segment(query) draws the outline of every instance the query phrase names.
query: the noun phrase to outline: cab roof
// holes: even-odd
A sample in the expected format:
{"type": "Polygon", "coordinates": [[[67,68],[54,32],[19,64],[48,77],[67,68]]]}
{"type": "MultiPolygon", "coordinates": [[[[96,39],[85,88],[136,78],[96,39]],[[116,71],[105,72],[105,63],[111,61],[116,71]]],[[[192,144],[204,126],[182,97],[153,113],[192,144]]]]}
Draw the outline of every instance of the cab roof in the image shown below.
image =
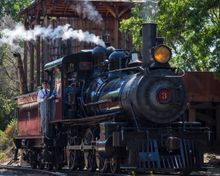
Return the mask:
{"type": "Polygon", "coordinates": [[[92,50],[84,50],[78,53],[74,54],[73,54],[66,56],[62,57],[47,63],[48,64],[45,64],[44,68],[45,72],[46,70],[50,70],[55,67],[58,67],[65,63],[74,62],[74,61],[76,62],[82,60],[88,59],[92,60],[93,59],[92,54],[92,50]]]}

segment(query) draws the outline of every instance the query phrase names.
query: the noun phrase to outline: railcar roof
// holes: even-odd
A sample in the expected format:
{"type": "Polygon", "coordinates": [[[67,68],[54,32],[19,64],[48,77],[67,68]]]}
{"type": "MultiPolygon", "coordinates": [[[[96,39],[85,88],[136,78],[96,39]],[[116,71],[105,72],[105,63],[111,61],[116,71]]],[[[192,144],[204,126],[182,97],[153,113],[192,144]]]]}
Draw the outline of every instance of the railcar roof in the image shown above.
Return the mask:
{"type": "Polygon", "coordinates": [[[64,58],[65,57],[61,57],[61,58],[54,60],[46,64],[45,63],[44,70],[49,70],[57,66],[61,65],[64,58]]]}
{"type": "Polygon", "coordinates": [[[62,65],[64,63],[72,61],[76,59],[82,58],[83,57],[87,57],[92,54],[92,50],[84,50],[78,53],[65,56],[52,61],[47,63],[46,65],[45,63],[44,70],[49,70],[55,67],[62,65]]]}

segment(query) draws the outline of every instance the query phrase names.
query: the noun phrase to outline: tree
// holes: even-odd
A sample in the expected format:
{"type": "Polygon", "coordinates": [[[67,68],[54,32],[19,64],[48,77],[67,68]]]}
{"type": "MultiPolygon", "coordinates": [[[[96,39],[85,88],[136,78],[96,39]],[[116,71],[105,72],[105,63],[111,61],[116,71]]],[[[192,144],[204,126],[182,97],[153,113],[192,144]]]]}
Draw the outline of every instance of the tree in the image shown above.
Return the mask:
{"type": "MultiPolygon", "coordinates": [[[[158,0],[158,9],[156,17],[156,22],[158,26],[160,36],[164,36],[167,44],[173,48],[174,54],[173,65],[189,71],[215,71],[220,69],[220,38],[219,40],[220,32],[220,13],[219,0],[203,0],[199,1],[195,0],[181,0],[177,1],[163,0],[158,0]]],[[[137,5],[132,9],[136,9],[132,11],[134,16],[129,19],[122,21],[121,26],[122,31],[128,30],[132,35],[135,39],[133,44],[140,45],[135,41],[139,41],[139,32],[137,29],[141,28],[141,23],[144,22],[144,18],[139,14],[143,9],[141,5],[137,5]],[[135,35],[133,33],[136,31],[135,35]]]]}
{"type": "MultiPolygon", "coordinates": [[[[19,67],[20,69],[22,64],[21,62],[21,58],[18,58],[18,60],[16,60],[7,45],[1,45],[0,48],[0,72],[1,76],[0,85],[0,130],[4,130],[7,124],[14,116],[15,100],[14,98],[21,92],[19,92],[18,65],[17,65],[19,62],[19,67]]],[[[30,0],[1,0],[0,3],[0,19],[1,21],[0,26],[0,30],[5,27],[9,27],[6,23],[13,22],[15,23],[21,20],[23,20],[18,16],[19,11],[31,3],[30,0]],[[7,16],[7,18],[3,17],[7,16]]],[[[25,86],[22,91],[21,93],[25,93],[25,86]]]]}
{"type": "Polygon", "coordinates": [[[22,18],[17,14],[19,13],[21,9],[23,9],[28,6],[31,2],[31,0],[1,0],[0,3],[0,16],[2,17],[7,15],[11,16],[14,20],[18,21],[22,18]]]}

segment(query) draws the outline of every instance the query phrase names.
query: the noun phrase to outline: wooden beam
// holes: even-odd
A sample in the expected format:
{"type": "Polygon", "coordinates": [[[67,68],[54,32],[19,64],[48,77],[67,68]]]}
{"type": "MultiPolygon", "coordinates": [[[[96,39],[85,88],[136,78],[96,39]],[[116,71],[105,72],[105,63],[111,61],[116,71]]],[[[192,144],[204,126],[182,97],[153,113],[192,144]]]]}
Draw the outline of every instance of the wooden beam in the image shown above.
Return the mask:
{"type": "Polygon", "coordinates": [[[216,138],[219,143],[220,141],[220,105],[218,105],[216,109],[216,138]]]}
{"type": "Polygon", "coordinates": [[[124,14],[130,10],[132,6],[130,4],[129,6],[125,8],[119,12],[118,17],[121,18],[124,14]]]}
{"type": "Polygon", "coordinates": [[[202,109],[200,110],[204,109],[206,110],[209,109],[216,109],[216,108],[213,104],[212,102],[190,102],[190,108],[198,109],[202,109]]]}
{"type": "Polygon", "coordinates": [[[196,112],[196,120],[203,121],[207,124],[205,125],[211,126],[215,126],[215,124],[216,126],[215,121],[211,115],[208,115],[200,112],[196,112]]]}
{"type": "Polygon", "coordinates": [[[119,45],[119,20],[117,17],[114,21],[115,25],[114,26],[114,45],[117,49],[119,45]]]}
{"type": "Polygon", "coordinates": [[[115,18],[117,18],[118,17],[115,11],[111,6],[107,5],[105,5],[108,12],[115,18]]]}

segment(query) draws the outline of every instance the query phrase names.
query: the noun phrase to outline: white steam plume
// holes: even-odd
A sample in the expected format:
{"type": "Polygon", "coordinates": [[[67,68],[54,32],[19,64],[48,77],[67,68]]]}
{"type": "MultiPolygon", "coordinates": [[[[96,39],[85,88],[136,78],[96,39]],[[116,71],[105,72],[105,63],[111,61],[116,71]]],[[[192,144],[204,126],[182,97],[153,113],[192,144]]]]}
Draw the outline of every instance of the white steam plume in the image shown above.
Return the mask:
{"type": "Polygon", "coordinates": [[[105,44],[103,40],[102,40],[97,36],[88,32],[84,32],[81,30],[72,30],[71,25],[67,24],[63,26],[59,26],[54,29],[53,30],[52,26],[47,27],[35,26],[35,28],[34,29],[26,30],[24,26],[23,25],[19,23],[12,29],[7,28],[0,31],[0,45],[5,44],[9,44],[12,48],[16,48],[16,44],[20,41],[36,41],[37,37],[39,36],[44,39],[52,39],[52,40],[60,38],[63,40],[66,40],[71,38],[79,41],[83,41],[89,43],[94,43],[105,47],[105,44]]]}
{"type": "Polygon", "coordinates": [[[155,22],[158,10],[158,0],[145,0],[145,3],[142,4],[142,15],[146,23],[147,22],[155,22]]]}
{"type": "Polygon", "coordinates": [[[81,16],[83,17],[81,18],[86,18],[96,23],[97,24],[101,24],[103,20],[102,16],[99,13],[92,4],[92,3],[87,0],[84,0],[84,1],[77,3],[76,6],[70,6],[81,16]]]}
{"type": "Polygon", "coordinates": [[[12,18],[11,16],[5,15],[7,16],[2,16],[4,17],[0,18],[0,31],[6,28],[11,28],[15,27],[16,23],[12,18]]]}

